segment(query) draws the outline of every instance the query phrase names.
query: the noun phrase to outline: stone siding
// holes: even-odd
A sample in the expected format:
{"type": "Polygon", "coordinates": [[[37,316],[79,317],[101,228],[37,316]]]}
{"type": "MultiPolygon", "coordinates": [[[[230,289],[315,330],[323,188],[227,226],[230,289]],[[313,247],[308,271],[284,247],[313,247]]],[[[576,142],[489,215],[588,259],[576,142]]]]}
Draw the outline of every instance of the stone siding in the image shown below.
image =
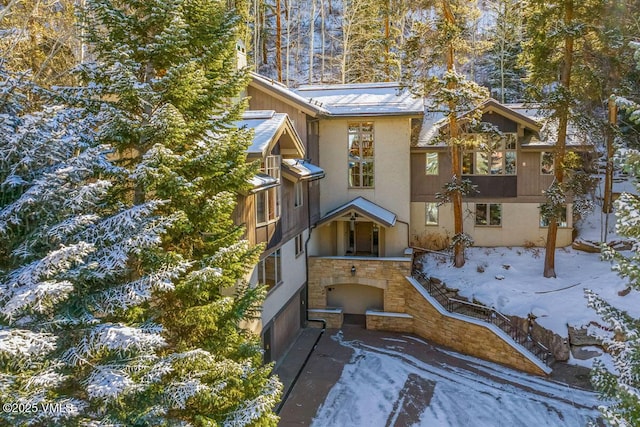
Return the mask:
{"type": "Polygon", "coordinates": [[[398,332],[403,333],[411,333],[413,329],[413,317],[402,313],[393,313],[377,314],[368,312],[366,315],[366,328],[370,330],[376,330],[398,332]]]}
{"type": "Polygon", "coordinates": [[[325,320],[326,324],[326,328],[333,329],[338,329],[342,327],[343,323],[343,313],[341,309],[309,309],[308,312],[309,319],[315,320],[320,319],[325,320]]]}
{"type": "Polygon", "coordinates": [[[407,305],[407,312],[414,317],[413,333],[442,346],[448,347],[456,351],[508,366],[519,370],[537,375],[547,375],[542,369],[487,327],[443,315],[437,310],[407,281],[406,293],[407,305]]]}
{"type": "Polygon", "coordinates": [[[331,257],[309,257],[309,270],[308,281],[309,309],[321,309],[327,307],[327,287],[343,284],[356,284],[375,287],[384,290],[384,311],[405,313],[405,304],[404,291],[406,276],[410,275],[412,262],[410,258],[405,259],[391,258],[369,258],[365,259],[357,258],[331,257]],[[356,267],[355,275],[350,274],[352,265],[356,267]]]}

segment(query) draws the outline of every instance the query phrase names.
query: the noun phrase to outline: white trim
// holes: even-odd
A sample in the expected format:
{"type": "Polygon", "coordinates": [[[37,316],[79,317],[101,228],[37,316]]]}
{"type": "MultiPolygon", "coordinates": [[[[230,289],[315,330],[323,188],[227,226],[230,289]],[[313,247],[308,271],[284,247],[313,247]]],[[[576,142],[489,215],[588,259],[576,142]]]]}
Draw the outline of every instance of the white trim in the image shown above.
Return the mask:
{"type": "Polygon", "coordinates": [[[409,319],[413,319],[413,316],[410,315],[406,313],[386,312],[374,310],[367,310],[364,315],[371,315],[385,317],[404,318],[409,319]]]}

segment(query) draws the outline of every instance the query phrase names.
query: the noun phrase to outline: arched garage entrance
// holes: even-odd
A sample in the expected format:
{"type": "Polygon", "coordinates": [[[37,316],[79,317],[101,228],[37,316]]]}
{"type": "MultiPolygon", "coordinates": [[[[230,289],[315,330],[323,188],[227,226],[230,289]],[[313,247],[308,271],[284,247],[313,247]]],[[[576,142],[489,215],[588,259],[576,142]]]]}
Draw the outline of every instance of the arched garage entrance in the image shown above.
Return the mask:
{"type": "Polygon", "coordinates": [[[341,284],[327,287],[327,307],[343,308],[343,314],[365,315],[366,310],[383,310],[384,304],[384,290],[380,288],[370,286],[355,284],[341,284]]]}

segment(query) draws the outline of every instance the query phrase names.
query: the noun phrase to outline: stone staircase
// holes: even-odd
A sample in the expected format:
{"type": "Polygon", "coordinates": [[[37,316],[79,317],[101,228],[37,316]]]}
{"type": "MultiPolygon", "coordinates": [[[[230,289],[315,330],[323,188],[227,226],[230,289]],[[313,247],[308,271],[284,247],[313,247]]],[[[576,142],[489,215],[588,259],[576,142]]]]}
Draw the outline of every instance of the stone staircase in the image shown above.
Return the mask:
{"type": "Polygon", "coordinates": [[[555,361],[551,352],[547,347],[532,338],[528,331],[523,330],[506,316],[492,308],[479,304],[464,300],[458,297],[457,292],[449,289],[440,283],[434,281],[423,273],[417,270],[413,270],[412,276],[427,292],[432,297],[440,304],[442,308],[448,312],[476,319],[496,326],[508,335],[512,340],[545,364],[550,367],[555,361]]]}

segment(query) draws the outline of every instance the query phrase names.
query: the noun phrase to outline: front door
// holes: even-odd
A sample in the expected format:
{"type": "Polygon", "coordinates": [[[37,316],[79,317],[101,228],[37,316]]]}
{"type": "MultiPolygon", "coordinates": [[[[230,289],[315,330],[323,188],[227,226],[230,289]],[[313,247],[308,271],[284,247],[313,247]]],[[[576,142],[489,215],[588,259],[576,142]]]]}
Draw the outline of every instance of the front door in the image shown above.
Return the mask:
{"type": "Polygon", "coordinates": [[[368,222],[356,222],[355,226],[356,230],[356,255],[370,255],[372,252],[372,223],[368,222]]]}

